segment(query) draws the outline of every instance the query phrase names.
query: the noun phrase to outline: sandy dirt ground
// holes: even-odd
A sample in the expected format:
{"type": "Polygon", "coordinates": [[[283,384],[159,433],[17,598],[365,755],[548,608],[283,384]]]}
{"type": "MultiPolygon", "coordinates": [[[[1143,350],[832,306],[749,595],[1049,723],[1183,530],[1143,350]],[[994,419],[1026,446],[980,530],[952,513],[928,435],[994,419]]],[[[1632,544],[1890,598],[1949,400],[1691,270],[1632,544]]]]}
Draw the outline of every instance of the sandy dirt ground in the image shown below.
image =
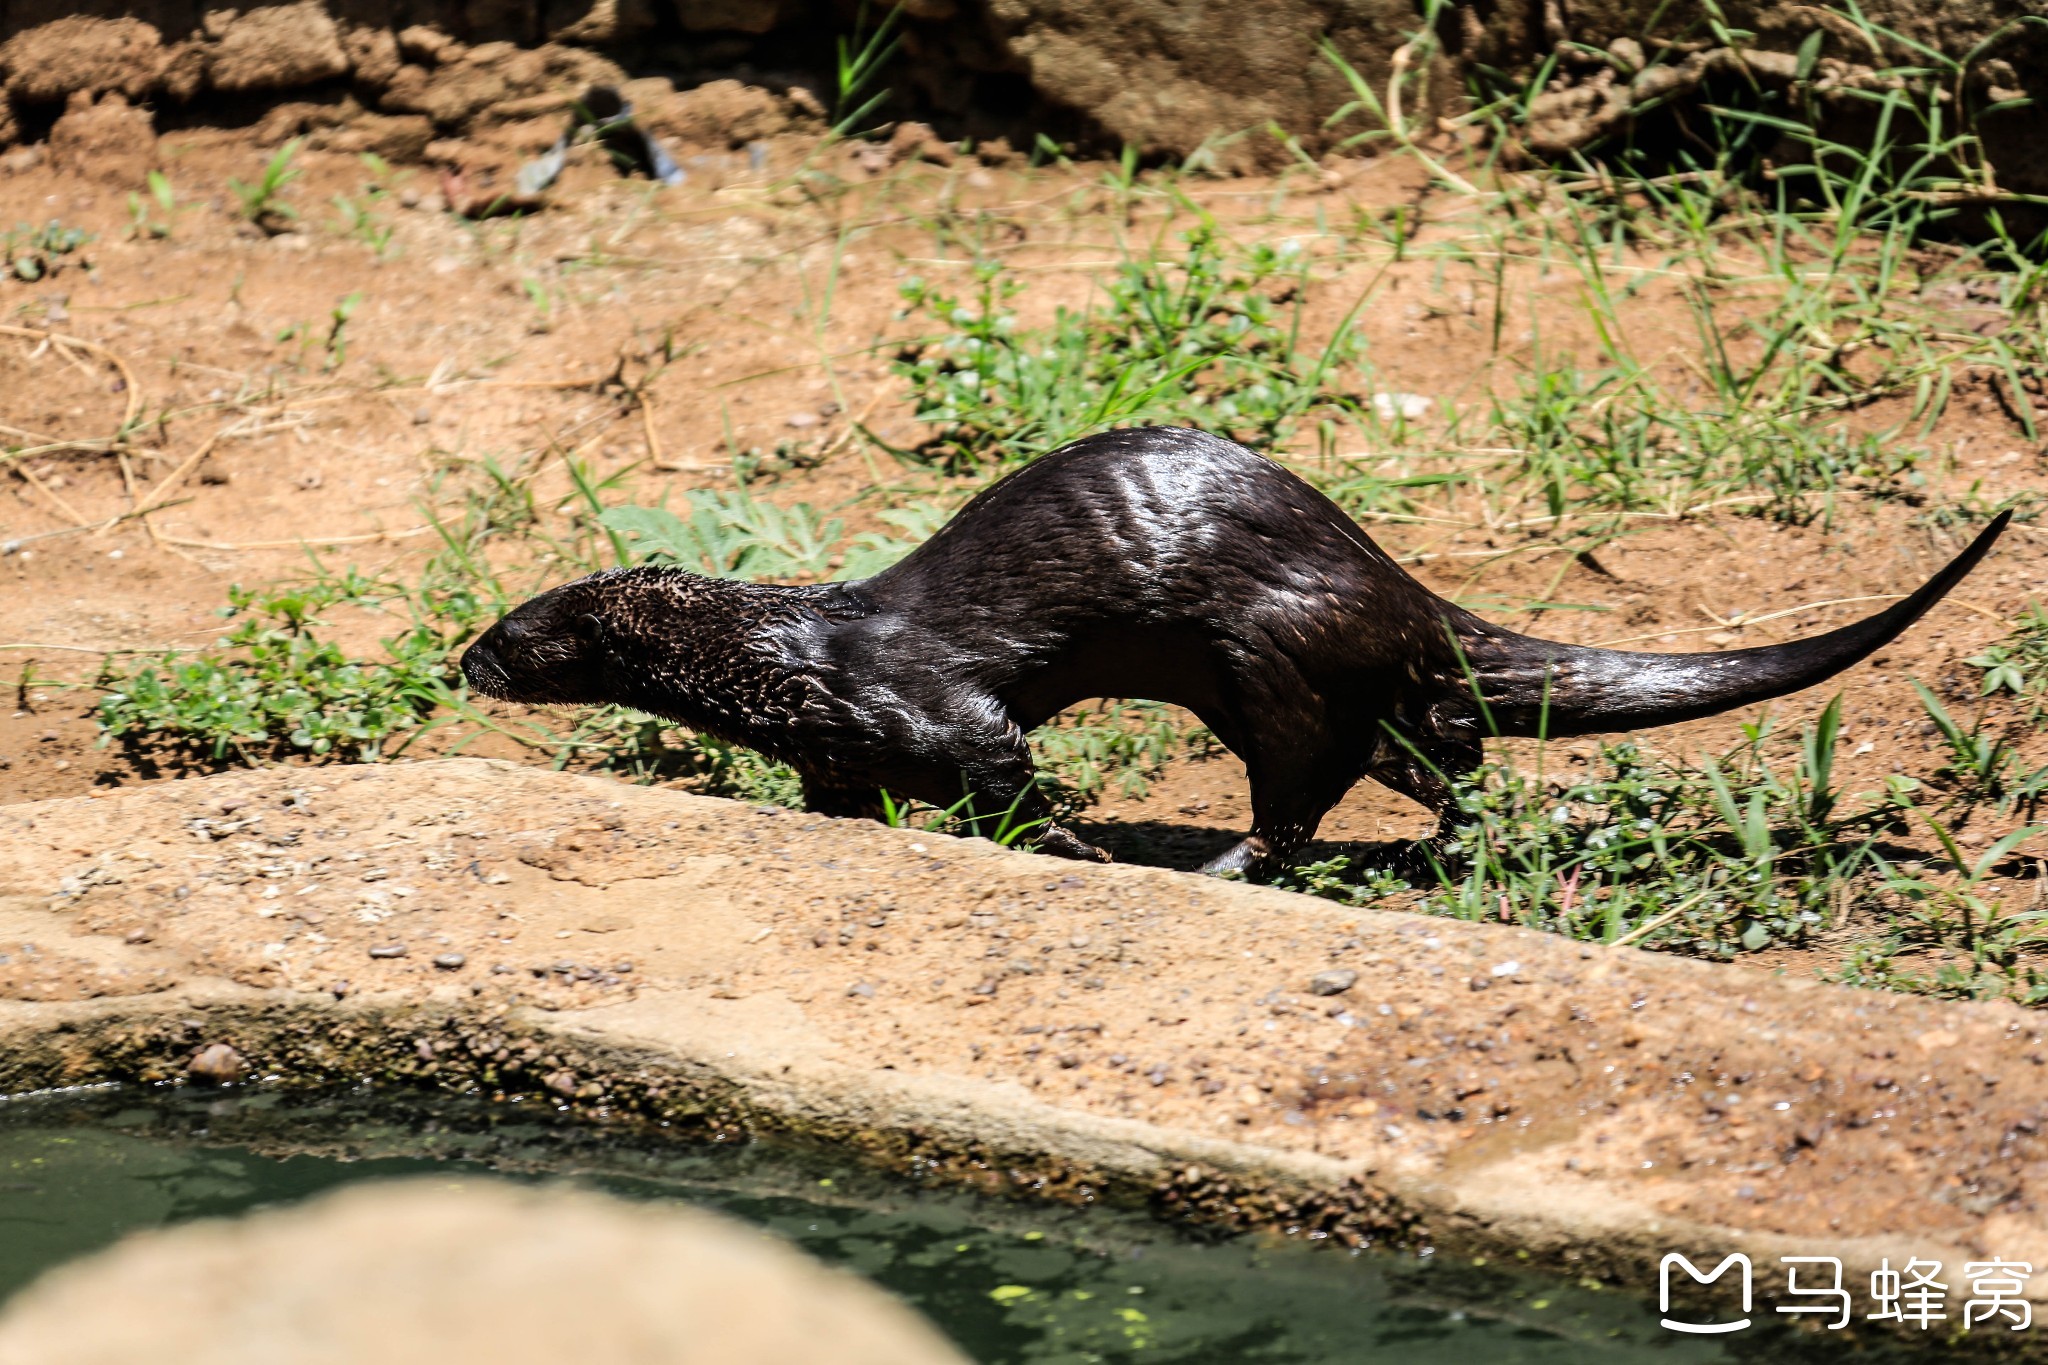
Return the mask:
{"type": "Polygon", "coordinates": [[[0,813],[0,1089],[107,1078],[318,1083],[360,1075],[573,1105],[596,1116],[828,1134],[897,1164],[1047,1198],[1134,1187],[1169,1216],[1342,1240],[1530,1251],[1541,1263],[1642,1287],[1664,1250],[1839,1255],[1853,1267],[1900,1255],[2048,1260],[2040,1181],[2048,1100],[2042,1033],[2029,1011],[1859,992],[1632,950],[1583,947],[1524,930],[1352,910],[1136,866],[1066,868],[992,845],[468,759],[223,776],[14,806],[0,813]]]}

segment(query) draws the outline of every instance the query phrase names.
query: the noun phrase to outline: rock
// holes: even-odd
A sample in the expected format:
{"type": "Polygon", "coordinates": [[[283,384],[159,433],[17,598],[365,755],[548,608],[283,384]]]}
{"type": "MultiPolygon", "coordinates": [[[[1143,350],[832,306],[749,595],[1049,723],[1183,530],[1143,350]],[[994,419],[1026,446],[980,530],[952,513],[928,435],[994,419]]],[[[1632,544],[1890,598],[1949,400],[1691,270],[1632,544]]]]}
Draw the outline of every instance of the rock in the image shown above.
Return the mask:
{"type": "Polygon", "coordinates": [[[142,98],[156,83],[166,59],[159,31],[152,25],[133,18],[109,19],[71,16],[16,34],[0,46],[0,68],[8,73],[5,90],[15,104],[62,104],[73,92],[100,93],[114,90],[133,100],[142,98]]]}
{"type": "Polygon", "coordinates": [[[0,1318],[0,1365],[189,1365],[221,1361],[375,1361],[387,1365],[489,1361],[496,1365],[554,1365],[576,1359],[678,1365],[966,1365],[965,1358],[907,1306],[849,1274],[823,1267],[775,1237],[713,1215],[673,1204],[639,1203],[583,1191],[521,1188],[489,1179],[441,1179],[358,1185],[303,1205],[143,1232],[96,1256],[59,1268],[14,1299],[0,1318]]]}
{"type": "Polygon", "coordinates": [[[373,959],[395,959],[405,957],[408,952],[407,944],[399,943],[373,946],[368,949],[368,956],[373,959]]]}
{"type": "Polygon", "coordinates": [[[227,22],[209,58],[208,80],[215,89],[228,92],[292,88],[317,83],[347,74],[349,65],[336,24],[318,0],[303,0],[299,3],[246,10],[227,22]]]}
{"type": "Polygon", "coordinates": [[[459,970],[466,965],[466,955],[459,953],[447,953],[436,956],[433,960],[433,965],[438,969],[449,971],[459,970]]]}
{"type": "Polygon", "coordinates": [[[651,32],[657,25],[658,15],[652,0],[549,0],[544,9],[546,27],[551,41],[605,46],[639,38],[651,32]]]}
{"type": "Polygon", "coordinates": [[[432,66],[453,63],[466,54],[467,48],[451,36],[427,25],[413,25],[401,30],[395,37],[400,52],[405,60],[432,66]]]}
{"type": "Polygon", "coordinates": [[[899,161],[923,160],[949,167],[956,158],[955,148],[940,139],[928,125],[909,121],[897,125],[888,142],[887,149],[892,160],[899,161]]]}
{"type": "Polygon", "coordinates": [[[157,139],[149,111],[132,107],[120,93],[107,93],[95,103],[90,94],[82,90],[71,95],[66,111],[52,127],[47,143],[53,170],[117,186],[140,187],[157,160],[157,139]]]}
{"type": "Polygon", "coordinates": [[[489,43],[466,49],[452,43],[436,47],[410,28],[399,35],[401,51],[421,54],[419,62],[402,67],[379,99],[383,110],[425,115],[441,128],[458,129],[483,113],[513,117],[533,113],[531,102],[545,95],[561,102],[595,85],[618,86],[626,75],[616,64],[590,51],[554,43],[534,49],[521,49],[509,43],[489,43]]]}
{"type": "Polygon", "coordinates": [[[391,163],[417,163],[426,159],[426,148],[435,135],[432,122],[423,116],[407,114],[389,115],[364,112],[353,115],[344,126],[317,134],[308,143],[317,148],[353,154],[372,153],[391,163]]]}
{"type": "Polygon", "coordinates": [[[1376,415],[1384,422],[1391,422],[1396,420],[1415,421],[1425,416],[1432,405],[1432,400],[1426,396],[1408,393],[1386,392],[1373,394],[1371,401],[1376,415]]]}
{"type": "Polygon", "coordinates": [[[187,1074],[192,1080],[208,1085],[225,1085],[239,1080],[246,1071],[245,1061],[236,1049],[227,1044],[217,1042],[202,1048],[187,1065],[187,1074]]]}
{"type": "Polygon", "coordinates": [[[754,34],[763,34],[774,28],[780,17],[782,7],[779,0],[678,0],[676,10],[683,27],[692,32],[725,31],[754,34]]]}
{"type": "Polygon", "coordinates": [[[384,86],[394,77],[402,64],[397,37],[387,27],[359,26],[348,29],[342,36],[342,47],[357,85],[375,88],[384,86]]]}
{"type": "Polygon", "coordinates": [[[683,92],[649,101],[644,107],[636,106],[636,117],[654,135],[694,146],[736,149],[754,141],[774,136],[790,128],[791,120],[785,104],[770,92],[731,80],[716,80],[683,92]]]}
{"type": "Polygon", "coordinates": [[[1333,969],[1316,974],[1309,983],[1311,993],[1318,996],[1334,996],[1348,991],[1357,981],[1359,973],[1351,969],[1333,969]]]}

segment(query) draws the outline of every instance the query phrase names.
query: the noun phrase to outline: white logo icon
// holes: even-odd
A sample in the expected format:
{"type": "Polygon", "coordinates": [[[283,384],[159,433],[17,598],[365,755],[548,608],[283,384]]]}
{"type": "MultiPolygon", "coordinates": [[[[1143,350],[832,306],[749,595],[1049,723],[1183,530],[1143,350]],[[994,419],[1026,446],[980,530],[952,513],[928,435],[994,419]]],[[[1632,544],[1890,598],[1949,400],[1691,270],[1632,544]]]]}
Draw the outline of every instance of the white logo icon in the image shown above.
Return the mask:
{"type": "MultiPolygon", "coordinates": [[[[1752,1304],[1751,1262],[1745,1254],[1731,1253],[1709,1272],[1703,1273],[1685,1257],[1677,1253],[1668,1253],[1660,1261],[1660,1312],[1668,1314],[1670,1310],[1671,1288],[1671,1270],[1674,1265],[1681,1266],[1694,1281],[1700,1284],[1714,1283],[1732,1266],[1739,1265],[1741,1272],[1741,1310],[1746,1316],[1752,1304]]],[[[1693,1334],[1721,1334],[1746,1329],[1751,1324],[1747,1316],[1733,1322],[1710,1324],[1684,1323],[1665,1316],[1661,1324],[1669,1330],[1693,1334]]]]}

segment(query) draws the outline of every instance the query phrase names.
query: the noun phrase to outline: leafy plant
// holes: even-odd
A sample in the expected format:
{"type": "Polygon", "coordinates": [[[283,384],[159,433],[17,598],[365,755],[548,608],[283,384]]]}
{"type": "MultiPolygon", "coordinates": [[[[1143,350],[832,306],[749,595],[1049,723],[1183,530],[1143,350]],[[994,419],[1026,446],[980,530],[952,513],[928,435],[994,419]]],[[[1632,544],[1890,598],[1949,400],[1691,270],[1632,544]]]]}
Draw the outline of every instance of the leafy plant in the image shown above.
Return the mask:
{"type": "Polygon", "coordinates": [[[1006,847],[1029,841],[1048,821],[1044,816],[1026,819],[1021,816],[1022,794],[1012,799],[1002,811],[979,812],[971,792],[942,810],[930,810],[914,802],[900,801],[886,789],[880,795],[883,823],[893,828],[911,828],[987,838],[1006,847]]]}
{"type": "Polygon", "coordinates": [[[1895,910],[1880,941],[1859,946],[1837,978],[1848,982],[1961,998],[1979,999],[2010,995],[2027,1004],[2048,1002],[2048,977],[2027,962],[2024,954],[2041,944],[2039,925],[2048,911],[2015,909],[1990,898],[1993,873],[2022,843],[2048,830],[2030,826],[2009,831],[1974,858],[1966,854],[1951,829],[1915,805],[1905,791],[1897,791],[1897,805],[1928,827],[1946,857],[1948,867],[1940,872],[1923,862],[1890,863],[1877,859],[1883,887],[1895,910]],[[1933,975],[1900,967],[1900,956],[1917,948],[1933,950],[1933,975]]]}
{"type": "Polygon", "coordinates": [[[395,739],[400,747],[448,697],[452,670],[449,654],[463,627],[423,619],[383,642],[383,660],[359,661],[322,633],[321,613],[342,605],[364,607],[397,593],[396,585],[372,583],[353,576],[320,579],[304,588],[263,592],[231,587],[223,617],[243,619],[211,652],[192,657],[165,655],[121,676],[103,674],[99,716],[102,746],[113,741],[190,746],[216,761],[232,755],[248,760],[280,748],[370,761],[386,755],[395,739]]]}
{"type": "Polygon", "coordinates": [[[1988,697],[2006,693],[2025,703],[2029,722],[2038,727],[2048,723],[2048,613],[2038,604],[2032,604],[2009,635],[1964,661],[1982,672],[1981,696],[1988,697]]]}
{"type": "Polygon", "coordinates": [[[1150,780],[1158,776],[1170,761],[1187,753],[1208,752],[1216,746],[1213,736],[1203,727],[1184,728],[1167,705],[1148,701],[1107,702],[1100,710],[1084,707],[1034,731],[1030,736],[1041,785],[1063,817],[1096,803],[1113,782],[1123,796],[1142,799],[1148,792],[1150,780]]]}
{"type": "Polygon", "coordinates": [[[39,281],[57,273],[68,265],[85,263],[70,259],[92,240],[92,235],[79,228],[65,226],[54,218],[39,229],[23,222],[7,234],[0,246],[7,268],[17,279],[27,282],[39,281]]]}
{"type": "Polygon", "coordinates": [[[1966,731],[1922,682],[1912,683],[1926,713],[1949,750],[1937,774],[1946,779],[1958,802],[2004,797],[2006,775],[2018,754],[2006,736],[1986,732],[1984,716],[1980,716],[1966,731]]]}
{"type": "Polygon", "coordinates": [[[672,563],[711,576],[754,580],[856,578],[871,576],[909,552],[942,522],[945,515],[928,502],[884,511],[880,518],[906,532],[904,537],[869,531],[849,539],[843,518],[822,516],[807,503],[784,506],[756,499],[742,487],[733,491],[691,490],[685,494],[687,513],[680,515],[663,507],[624,505],[603,510],[598,519],[608,532],[623,538],[621,560],[648,560],[672,563]]]}
{"type": "Polygon", "coordinates": [[[1278,443],[1307,413],[1348,401],[1331,385],[1336,370],[1355,356],[1358,343],[1347,318],[1321,353],[1303,351],[1299,339],[1307,263],[1297,247],[1259,245],[1228,259],[1212,229],[1186,233],[1184,254],[1170,265],[1148,260],[1121,265],[1099,305],[1078,311],[1061,308],[1047,330],[1021,330],[1009,305],[1025,286],[993,262],[977,266],[973,302],[964,303],[917,279],[902,286],[908,312],[939,324],[940,335],[906,349],[893,368],[910,383],[919,419],[940,429],[920,453],[950,470],[969,470],[1027,459],[1086,433],[1112,426],[1168,423],[1194,426],[1260,444],[1278,443]]]}
{"type": "Polygon", "coordinates": [[[359,203],[345,194],[337,193],[331,201],[339,213],[339,226],[343,233],[368,245],[379,260],[385,258],[390,251],[395,230],[393,225],[377,218],[371,205],[359,203]]]}
{"type": "Polygon", "coordinates": [[[330,323],[323,345],[326,357],[324,368],[330,371],[340,368],[347,360],[347,325],[363,299],[360,292],[352,292],[337,302],[330,314],[330,323]]]}
{"type": "Polygon", "coordinates": [[[835,93],[830,141],[859,136],[858,128],[890,95],[887,89],[867,94],[883,69],[898,53],[903,39],[899,30],[904,11],[900,6],[891,5],[878,25],[869,30],[867,2],[863,0],[857,9],[854,32],[835,38],[835,93]]]}
{"type": "MultiPolygon", "coordinates": [[[[1562,778],[1528,772],[1507,758],[1493,759],[1472,775],[1449,774],[1459,811],[1447,842],[1427,855],[1423,908],[1462,919],[1510,921],[1599,942],[1651,942],[1721,959],[1779,943],[1799,943],[1827,922],[1840,900],[1872,875],[1875,842],[1896,816],[1889,796],[1844,815],[1832,779],[1840,712],[1837,698],[1805,732],[1790,771],[1776,769],[1762,756],[1767,730],[1750,726],[1744,746],[1692,768],[1650,758],[1631,741],[1606,746],[1585,772],[1562,778]]],[[[1383,871],[1338,858],[1304,868],[1287,879],[1297,889],[1358,904],[1384,894],[1396,883],[1383,871]]]]}

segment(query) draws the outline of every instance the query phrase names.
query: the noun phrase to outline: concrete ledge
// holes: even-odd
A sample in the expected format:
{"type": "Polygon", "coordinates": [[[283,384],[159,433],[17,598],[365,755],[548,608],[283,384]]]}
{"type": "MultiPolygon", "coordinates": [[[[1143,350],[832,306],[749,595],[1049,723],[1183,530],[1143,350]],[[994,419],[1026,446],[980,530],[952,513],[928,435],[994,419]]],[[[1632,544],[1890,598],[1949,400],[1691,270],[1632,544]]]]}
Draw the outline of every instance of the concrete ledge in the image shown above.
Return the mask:
{"type": "Polygon", "coordinates": [[[1054,1199],[1129,1198],[1186,1221],[1467,1251],[1527,1251],[1538,1264],[1652,1289],[1662,1254],[1756,1257],[1762,1301],[1783,1279],[1760,1268],[1789,1253],[1841,1256],[1853,1283],[1884,1257],[2048,1262],[2048,1051],[2031,1012],[1852,991],[1647,953],[1592,949],[1517,929],[1368,911],[1142,867],[1082,867],[966,841],[630,787],[480,760],[240,774],[0,811],[0,1094],[103,1079],[246,1078],[310,1085],[357,1079],[546,1098],[604,1119],[819,1137],[893,1164],[1054,1199]]]}

